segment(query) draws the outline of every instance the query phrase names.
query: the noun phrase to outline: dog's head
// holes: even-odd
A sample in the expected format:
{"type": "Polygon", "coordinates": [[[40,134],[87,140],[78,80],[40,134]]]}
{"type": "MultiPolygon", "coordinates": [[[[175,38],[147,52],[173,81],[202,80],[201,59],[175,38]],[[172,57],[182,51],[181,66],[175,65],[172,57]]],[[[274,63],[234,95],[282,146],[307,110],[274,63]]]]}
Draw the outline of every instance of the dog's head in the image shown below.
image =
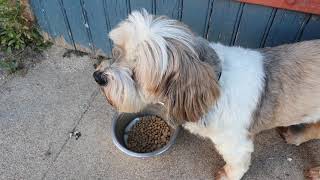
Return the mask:
{"type": "Polygon", "coordinates": [[[133,12],[126,20],[122,22],[108,34],[114,43],[113,54],[114,63],[109,66],[103,63],[99,66],[94,74],[95,79],[102,87],[108,101],[120,111],[125,112],[133,112],[138,111],[150,103],[163,102],[166,107],[169,114],[178,124],[188,121],[194,122],[199,120],[209,109],[216,101],[219,96],[219,88],[216,74],[220,69],[220,65],[217,57],[214,51],[206,40],[196,37],[187,26],[178,21],[166,18],[162,16],[158,17],[150,15],[145,11],[140,12],[133,12]]]}

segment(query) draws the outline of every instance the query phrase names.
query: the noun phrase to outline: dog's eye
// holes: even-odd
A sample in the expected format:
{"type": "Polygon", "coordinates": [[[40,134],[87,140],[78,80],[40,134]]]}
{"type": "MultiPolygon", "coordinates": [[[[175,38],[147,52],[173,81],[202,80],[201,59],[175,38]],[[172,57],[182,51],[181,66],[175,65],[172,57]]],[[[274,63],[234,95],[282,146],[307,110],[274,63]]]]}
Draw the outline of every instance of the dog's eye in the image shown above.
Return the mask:
{"type": "Polygon", "coordinates": [[[132,80],[135,81],[135,73],[133,72],[131,76],[132,80]]]}

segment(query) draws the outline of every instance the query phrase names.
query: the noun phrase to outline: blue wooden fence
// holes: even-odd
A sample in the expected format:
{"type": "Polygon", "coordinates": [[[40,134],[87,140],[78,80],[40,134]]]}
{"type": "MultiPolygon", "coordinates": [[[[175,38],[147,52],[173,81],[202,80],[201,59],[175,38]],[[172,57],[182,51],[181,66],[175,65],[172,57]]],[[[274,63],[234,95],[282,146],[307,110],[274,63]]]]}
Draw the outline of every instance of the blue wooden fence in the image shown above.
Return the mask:
{"type": "Polygon", "coordinates": [[[172,18],[177,19],[189,25],[192,30],[211,41],[216,41],[229,45],[238,45],[246,47],[255,48],[270,46],[275,46],[281,44],[320,38],[320,17],[315,15],[280,9],[242,3],[231,0],[31,0],[31,5],[40,27],[47,36],[58,44],[77,50],[91,52],[95,54],[105,55],[109,53],[111,49],[111,43],[107,36],[108,32],[131,12],[136,9],[146,8],[150,13],[158,15],[166,15],[172,18]]]}

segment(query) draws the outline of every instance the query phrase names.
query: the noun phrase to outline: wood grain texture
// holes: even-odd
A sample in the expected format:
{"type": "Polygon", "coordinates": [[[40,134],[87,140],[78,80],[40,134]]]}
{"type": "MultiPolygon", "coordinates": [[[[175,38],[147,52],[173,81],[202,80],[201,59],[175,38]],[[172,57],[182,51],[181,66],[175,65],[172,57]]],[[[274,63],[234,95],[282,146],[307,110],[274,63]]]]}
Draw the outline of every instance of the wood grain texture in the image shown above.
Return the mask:
{"type": "Polygon", "coordinates": [[[181,1],[183,0],[156,0],[155,3],[155,13],[158,15],[165,15],[171,18],[180,20],[181,10],[181,1]]]}
{"type": "Polygon", "coordinates": [[[74,44],[72,35],[70,30],[68,26],[68,23],[65,18],[63,12],[59,3],[59,1],[43,0],[42,2],[43,6],[43,10],[46,14],[47,19],[47,23],[49,24],[51,32],[50,33],[51,37],[55,39],[59,38],[60,40],[73,46],[74,48],[74,44]]]}
{"type": "Polygon", "coordinates": [[[265,46],[269,47],[280,45],[280,44],[291,43],[295,42],[304,25],[308,19],[309,15],[307,14],[296,12],[285,10],[281,10],[279,9],[276,14],[274,20],[267,37],[266,39],[265,46]]]}
{"type": "Polygon", "coordinates": [[[62,0],[63,2],[63,7],[65,10],[69,23],[75,44],[77,49],[81,49],[84,48],[87,50],[89,50],[85,48],[91,48],[91,43],[88,35],[87,28],[89,28],[88,24],[85,20],[82,10],[81,2],[80,0],[74,1],[66,0],[62,0]]]}
{"type": "Polygon", "coordinates": [[[153,5],[154,1],[152,0],[130,0],[130,3],[131,11],[136,10],[141,10],[142,8],[146,9],[149,13],[154,13],[154,3],[153,5]]]}
{"type": "Polygon", "coordinates": [[[268,29],[268,23],[272,17],[272,8],[269,8],[256,5],[246,4],[244,7],[239,27],[236,36],[235,40],[234,45],[237,45],[250,48],[256,48],[260,47],[260,44],[263,39],[264,32],[268,29]]]}
{"type": "Polygon", "coordinates": [[[185,0],[183,1],[182,18],[182,22],[183,22],[188,25],[191,29],[199,35],[204,37],[207,23],[208,16],[211,15],[208,13],[212,10],[210,8],[212,1],[210,0],[200,0],[196,1],[192,0],[185,0]]]}
{"type": "Polygon", "coordinates": [[[300,40],[307,40],[316,39],[320,39],[320,16],[314,15],[310,18],[310,19],[306,25],[300,38],[300,40]]]}
{"type": "Polygon", "coordinates": [[[84,0],[83,3],[83,7],[86,11],[87,12],[88,24],[90,28],[93,45],[93,46],[95,50],[96,54],[101,55],[104,53],[110,53],[111,49],[110,42],[108,38],[108,33],[110,30],[109,26],[108,28],[108,23],[106,20],[104,10],[104,6],[103,1],[98,1],[84,0]]]}
{"type": "Polygon", "coordinates": [[[240,6],[240,3],[230,0],[214,0],[213,5],[212,13],[210,18],[209,25],[208,33],[208,37],[207,37],[209,41],[217,41],[227,45],[231,44],[232,40],[232,37],[235,26],[237,22],[237,17],[240,6]]]}

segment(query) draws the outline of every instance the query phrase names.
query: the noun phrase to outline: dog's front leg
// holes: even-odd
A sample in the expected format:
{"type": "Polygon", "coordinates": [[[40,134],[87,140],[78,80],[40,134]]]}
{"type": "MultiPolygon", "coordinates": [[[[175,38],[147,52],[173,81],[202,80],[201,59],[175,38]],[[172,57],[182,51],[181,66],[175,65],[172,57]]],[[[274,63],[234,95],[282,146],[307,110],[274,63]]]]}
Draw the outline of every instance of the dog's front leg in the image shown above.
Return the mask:
{"type": "Polygon", "coordinates": [[[212,139],[216,146],[216,148],[223,157],[226,163],[226,165],[217,173],[215,178],[218,180],[240,180],[249,168],[251,159],[251,154],[253,151],[253,141],[246,136],[248,135],[239,135],[238,133],[226,134],[223,133],[216,138],[212,139]]]}

